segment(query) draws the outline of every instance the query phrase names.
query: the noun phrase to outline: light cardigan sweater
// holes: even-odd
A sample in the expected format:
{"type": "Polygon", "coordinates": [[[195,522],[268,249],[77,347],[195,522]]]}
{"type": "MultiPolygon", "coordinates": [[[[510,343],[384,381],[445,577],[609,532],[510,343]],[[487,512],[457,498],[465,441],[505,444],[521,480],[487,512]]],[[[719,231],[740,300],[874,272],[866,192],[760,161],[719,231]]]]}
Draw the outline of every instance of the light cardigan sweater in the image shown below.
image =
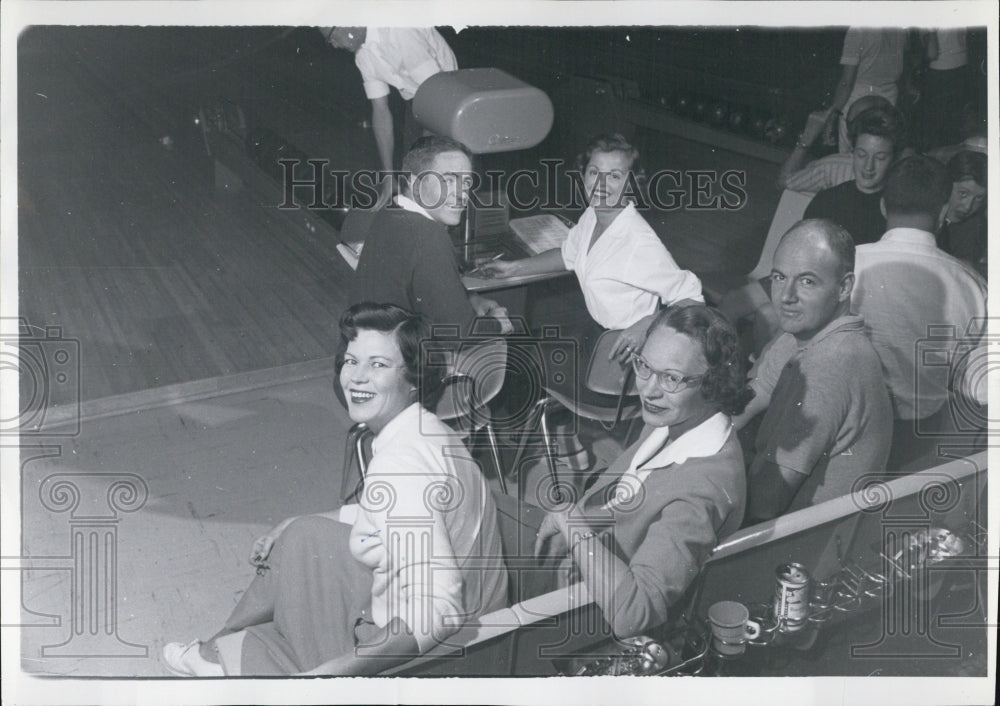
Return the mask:
{"type": "Polygon", "coordinates": [[[422,653],[473,617],[506,605],[507,581],[495,505],[485,480],[457,434],[416,402],[391,420],[373,440],[373,454],[349,542],[350,550],[356,559],[373,570],[372,619],[380,628],[398,616],[411,629],[422,653]],[[483,558],[493,560],[484,566],[483,558]]]}

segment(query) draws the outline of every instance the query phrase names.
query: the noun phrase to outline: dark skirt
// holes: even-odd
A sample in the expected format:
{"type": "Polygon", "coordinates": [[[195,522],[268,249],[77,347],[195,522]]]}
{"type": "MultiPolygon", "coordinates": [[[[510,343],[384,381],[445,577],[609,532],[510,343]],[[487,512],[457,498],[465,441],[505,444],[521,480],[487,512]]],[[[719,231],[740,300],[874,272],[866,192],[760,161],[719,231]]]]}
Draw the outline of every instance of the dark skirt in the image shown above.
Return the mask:
{"type": "Polygon", "coordinates": [[[353,652],[356,644],[355,629],[360,625],[370,629],[370,606],[373,577],[371,569],[358,562],[350,553],[348,543],[351,526],[321,516],[305,516],[292,523],[278,538],[267,561],[269,568],[255,578],[226,622],[225,632],[245,631],[240,668],[241,675],[285,675],[312,669],[329,660],[353,652]]]}

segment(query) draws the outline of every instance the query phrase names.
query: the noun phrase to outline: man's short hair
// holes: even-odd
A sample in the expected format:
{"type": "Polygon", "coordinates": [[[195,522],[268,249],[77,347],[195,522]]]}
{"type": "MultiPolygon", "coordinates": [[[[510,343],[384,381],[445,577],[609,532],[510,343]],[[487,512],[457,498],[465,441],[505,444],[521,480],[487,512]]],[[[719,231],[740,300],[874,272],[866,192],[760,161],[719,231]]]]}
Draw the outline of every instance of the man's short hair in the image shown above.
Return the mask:
{"type": "Polygon", "coordinates": [[[847,122],[849,134],[851,125],[861,113],[874,108],[892,108],[892,104],[889,100],[882,96],[877,94],[868,94],[854,101],[844,116],[847,122]]]}
{"type": "Polygon", "coordinates": [[[887,176],[883,197],[887,214],[912,215],[927,215],[936,219],[944,205],[949,200],[952,187],[945,166],[930,157],[914,156],[900,161],[891,168],[887,176]]]}
{"type": "Polygon", "coordinates": [[[468,148],[460,142],[451,138],[434,135],[422,137],[416,140],[403,158],[402,170],[412,176],[429,170],[435,159],[440,154],[450,152],[461,152],[471,159],[472,155],[468,148]]]}
{"type": "Polygon", "coordinates": [[[782,240],[793,231],[806,230],[823,236],[824,240],[837,259],[841,276],[854,271],[855,263],[856,246],[852,236],[844,227],[829,219],[804,219],[794,225],[782,236],[782,240]]]}
{"type": "Polygon", "coordinates": [[[898,152],[901,148],[905,129],[905,123],[902,115],[895,107],[887,106],[869,108],[862,112],[851,121],[848,132],[851,144],[855,145],[859,135],[866,134],[886,138],[892,142],[894,152],[898,152]]]}

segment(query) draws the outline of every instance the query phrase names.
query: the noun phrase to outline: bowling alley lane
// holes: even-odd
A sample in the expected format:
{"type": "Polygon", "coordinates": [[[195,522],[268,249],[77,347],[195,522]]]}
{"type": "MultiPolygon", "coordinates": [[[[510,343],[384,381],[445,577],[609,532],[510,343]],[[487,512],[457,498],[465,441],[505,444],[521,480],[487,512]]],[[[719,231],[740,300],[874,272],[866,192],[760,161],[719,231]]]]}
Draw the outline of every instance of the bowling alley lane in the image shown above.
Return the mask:
{"type": "MultiPolygon", "coordinates": [[[[333,237],[305,228],[248,189],[222,189],[201,129],[219,105],[238,105],[247,126],[309,156],[329,159],[331,168],[354,170],[376,165],[367,104],[350,54],[330,49],[310,28],[34,27],[20,36],[18,48],[20,313],[36,331],[55,325],[81,345],[80,396],[84,402],[253,371],[279,371],[289,365],[326,360],[335,353],[334,324],[344,305],[349,270],[336,251],[333,237]]],[[[798,115],[807,108],[822,81],[794,87],[784,59],[809,37],[740,35],[733,31],[652,30],[468,29],[459,34],[443,28],[463,67],[496,66],[544,89],[554,101],[557,119],[549,137],[536,148],[480,158],[481,169],[535,168],[543,158],[569,158],[597,131],[622,131],[638,145],[648,172],[664,169],[744,173],[747,197],[737,210],[690,208],[691,188],[676,206],[646,214],[680,264],[698,272],[745,272],[754,266],[778,194],[772,184],[798,115]]],[[[837,34],[830,31],[808,42],[816,67],[835,65],[837,34]]],[[[50,403],[64,402],[54,388],[50,403]]]]}

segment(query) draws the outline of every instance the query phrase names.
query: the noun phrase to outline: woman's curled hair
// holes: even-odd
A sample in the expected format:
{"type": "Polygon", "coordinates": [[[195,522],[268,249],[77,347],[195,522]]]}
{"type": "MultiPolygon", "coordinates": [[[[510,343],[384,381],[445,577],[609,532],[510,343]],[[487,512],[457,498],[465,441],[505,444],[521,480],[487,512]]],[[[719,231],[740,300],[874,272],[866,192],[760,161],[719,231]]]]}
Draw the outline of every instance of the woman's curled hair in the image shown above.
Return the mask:
{"type": "Polygon", "coordinates": [[[704,399],[717,405],[722,412],[731,416],[741,414],[754,395],[754,391],[748,386],[746,363],[735,329],[721,313],[703,304],[690,304],[669,307],[658,314],[649,328],[647,334],[659,327],[669,327],[699,343],[709,367],[702,379],[700,387],[704,399]]]}
{"type": "Polygon", "coordinates": [[[440,366],[422,365],[421,346],[431,338],[431,325],[427,318],[392,304],[382,304],[370,302],[360,302],[347,309],[340,318],[341,352],[336,359],[336,371],[339,377],[344,362],[343,353],[350,342],[356,339],[360,330],[371,330],[394,334],[403,358],[405,379],[417,389],[420,403],[432,412],[443,394],[443,370],[440,366]]]}
{"type": "Polygon", "coordinates": [[[639,187],[644,191],[646,184],[646,173],[641,163],[639,150],[628,141],[626,137],[619,133],[612,134],[600,134],[592,138],[583,152],[579,153],[576,158],[576,168],[582,175],[594,153],[602,153],[621,152],[626,155],[629,162],[629,169],[639,187]]]}

